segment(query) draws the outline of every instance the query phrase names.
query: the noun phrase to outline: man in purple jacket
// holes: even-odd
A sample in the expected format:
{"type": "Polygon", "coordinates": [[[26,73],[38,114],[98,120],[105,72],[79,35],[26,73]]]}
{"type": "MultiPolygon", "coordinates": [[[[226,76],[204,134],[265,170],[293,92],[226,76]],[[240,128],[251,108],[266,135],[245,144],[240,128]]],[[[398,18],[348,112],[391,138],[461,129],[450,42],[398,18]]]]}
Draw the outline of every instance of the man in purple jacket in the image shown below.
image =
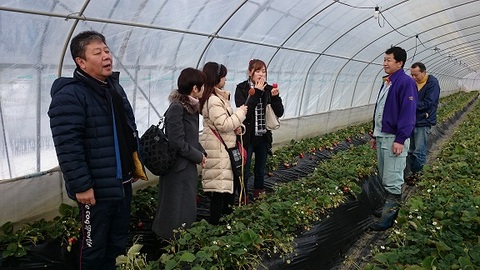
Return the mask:
{"type": "Polygon", "coordinates": [[[386,193],[385,201],[379,220],[369,228],[373,230],[386,230],[392,226],[397,216],[401,200],[401,191],[404,180],[403,174],[405,169],[411,134],[414,128],[416,119],[416,110],[417,96],[416,85],[413,79],[405,73],[403,69],[407,56],[406,51],[399,47],[390,47],[385,53],[383,66],[387,76],[384,77],[384,81],[378,95],[374,113],[374,129],[372,138],[369,145],[377,151],[378,168],[382,183],[386,193]]]}

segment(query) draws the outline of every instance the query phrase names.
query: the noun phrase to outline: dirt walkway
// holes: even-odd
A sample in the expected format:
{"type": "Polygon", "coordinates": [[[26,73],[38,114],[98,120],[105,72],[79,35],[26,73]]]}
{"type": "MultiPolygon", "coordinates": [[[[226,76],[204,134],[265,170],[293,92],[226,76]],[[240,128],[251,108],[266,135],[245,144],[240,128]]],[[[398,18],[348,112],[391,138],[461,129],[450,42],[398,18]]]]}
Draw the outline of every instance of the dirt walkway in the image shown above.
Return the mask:
{"type": "MultiPolygon", "coordinates": [[[[372,259],[371,249],[376,249],[380,250],[380,247],[384,245],[387,238],[391,231],[391,229],[383,232],[365,231],[346,253],[342,261],[330,269],[333,270],[354,270],[363,269],[366,264],[372,259]]],[[[431,164],[436,158],[442,149],[444,144],[450,139],[452,135],[473,107],[478,100],[476,100],[455,123],[450,126],[436,141],[430,148],[427,155],[427,164],[431,164]]],[[[416,192],[416,187],[404,185],[403,193],[406,201],[409,197],[416,192]]]]}

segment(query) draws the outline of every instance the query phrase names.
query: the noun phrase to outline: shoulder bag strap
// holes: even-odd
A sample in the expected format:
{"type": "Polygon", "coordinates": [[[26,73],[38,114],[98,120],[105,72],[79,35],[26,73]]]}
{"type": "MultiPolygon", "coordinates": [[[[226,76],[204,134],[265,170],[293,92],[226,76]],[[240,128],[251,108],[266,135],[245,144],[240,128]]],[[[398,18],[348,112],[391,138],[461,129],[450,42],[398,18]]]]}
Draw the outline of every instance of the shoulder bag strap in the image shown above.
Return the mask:
{"type": "Polygon", "coordinates": [[[228,148],[220,134],[215,130],[214,129],[210,127],[210,128],[217,138],[221,141],[225,148],[226,149],[228,150],[228,148]]]}

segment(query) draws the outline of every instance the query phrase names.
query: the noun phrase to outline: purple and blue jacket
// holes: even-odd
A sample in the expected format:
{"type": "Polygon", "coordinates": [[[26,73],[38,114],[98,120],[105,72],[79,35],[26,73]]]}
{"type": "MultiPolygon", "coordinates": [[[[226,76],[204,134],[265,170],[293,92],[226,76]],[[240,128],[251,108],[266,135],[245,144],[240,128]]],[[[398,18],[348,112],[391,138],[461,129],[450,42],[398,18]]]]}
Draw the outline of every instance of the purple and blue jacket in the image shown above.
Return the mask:
{"type": "MultiPolygon", "coordinates": [[[[395,135],[395,142],[402,144],[404,144],[405,140],[411,137],[416,121],[417,88],[414,80],[405,73],[403,69],[400,69],[386,78],[392,83],[387,95],[382,121],[382,132],[383,132],[395,135]]],[[[385,81],[383,82],[381,90],[385,85],[385,81]]],[[[375,107],[374,115],[377,108],[377,104],[375,107]]]]}

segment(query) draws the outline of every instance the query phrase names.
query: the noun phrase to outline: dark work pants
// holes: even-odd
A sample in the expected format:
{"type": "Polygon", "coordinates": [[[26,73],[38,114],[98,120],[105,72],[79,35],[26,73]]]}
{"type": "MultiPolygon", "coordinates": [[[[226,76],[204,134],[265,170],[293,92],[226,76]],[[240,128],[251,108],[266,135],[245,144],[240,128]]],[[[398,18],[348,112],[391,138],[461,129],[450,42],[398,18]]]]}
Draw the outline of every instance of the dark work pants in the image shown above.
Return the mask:
{"type": "Polygon", "coordinates": [[[116,270],[115,261],[116,257],[126,253],[126,249],[128,238],[132,195],[132,188],[130,182],[124,185],[126,197],[122,200],[112,201],[96,201],[95,206],[79,204],[81,222],[80,243],[80,270],[116,270]]]}
{"type": "Polygon", "coordinates": [[[250,176],[250,169],[252,158],[253,153],[255,153],[255,158],[253,171],[254,173],[254,189],[264,189],[264,181],[266,165],[268,151],[267,150],[267,143],[265,140],[261,139],[248,147],[247,152],[248,155],[244,171],[244,178],[245,188],[247,187],[247,183],[250,176]]]}

